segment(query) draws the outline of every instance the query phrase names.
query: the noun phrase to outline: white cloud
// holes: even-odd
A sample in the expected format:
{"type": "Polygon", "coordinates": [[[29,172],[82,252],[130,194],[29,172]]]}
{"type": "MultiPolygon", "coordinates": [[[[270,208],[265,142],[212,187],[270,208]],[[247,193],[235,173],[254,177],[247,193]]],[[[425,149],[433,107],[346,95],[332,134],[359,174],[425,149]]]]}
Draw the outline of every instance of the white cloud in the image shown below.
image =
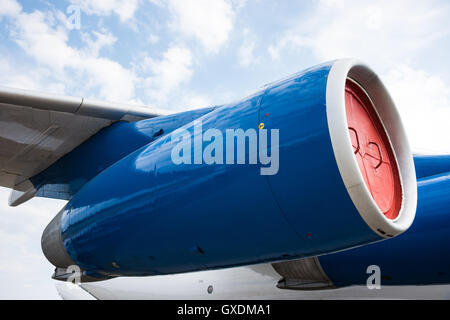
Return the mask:
{"type": "Polygon", "coordinates": [[[249,42],[241,45],[239,49],[239,56],[240,60],[239,61],[241,66],[247,67],[254,63],[255,63],[256,59],[254,56],[255,44],[255,42],[249,42]]]}
{"type": "Polygon", "coordinates": [[[79,6],[84,13],[88,14],[92,14],[104,16],[108,16],[113,13],[117,14],[122,22],[126,22],[133,18],[136,11],[139,5],[140,0],[97,0],[93,1],[89,0],[70,0],[71,3],[79,6]]]}
{"type": "Polygon", "coordinates": [[[169,9],[173,12],[173,18],[171,24],[172,28],[184,35],[193,37],[200,41],[207,51],[215,53],[225,44],[233,27],[235,14],[233,7],[232,2],[227,0],[218,0],[214,1],[208,0],[192,0],[188,1],[182,0],[168,0],[169,9]]]}
{"type": "Polygon", "coordinates": [[[83,38],[87,46],[79,50],[69,45],[69,32],[63,25],[57,23],[52,14],[36,11],[30,14],[22,13],[16,16],[11,37],[29,56],[33,58],[42,69],[44,67],[49,70],[53,78],[64,84],[66,88],[78,92],[91,93],[97,98],[115,101],[129,101],[134,99],[136,75],[133,71],[123,67],[118,62],[99,56],[100,48],[113,45],[116,40],[110,33],[94,32],[95,40],[90,36],[85,34],[83,38]]]}
{"type": "Polygon", "coordinates": [[[0,252],[0,283],[2,284],[0,292],[0,299],[59,299],[54,286],[55,281],[51,279],[54,268],[46,259],[42,253],[40,246],[40,241],[41,235],[45,227],[64,205],[66,201],[62,201],[43,199],[34,199],[19,207],[13,208],[7,206],[9,190],[0,187],[0,207],[2,215],[2,221],[0,225],[0,242],[2,245],[0,252]]]}
{"type": "Polygon", "coordinates": [[[21,11],[22,9],[21,5],[14,0],[2,0],[2,2],[0,6],[0,19],[2,15],[3,16],[14,16],[18,15],[21,11]]]}
{"type": "Polygon", "coordinates": [[[117,40],[117,38],[112,35],[112,34],[105,31],[104,33],[96,31],[91,32],[96,38],[94,41],[90,35],[90,34],[86,33],[82,33],[82,37],[83,41],[87,44],[86,52],[87,51],[93,56],[98,56],[101,49],[106,46],[112,46],[117,40]]]}
{"type": "Polygon", "coordinates": [[[44,91],[61,94],[64,94],[65,90],[65,85],[60,82],[55,82],[52,78],[51,72],[46,68],[41,68],[37,67],[33,68],[19,64],[4,57],[0,57],[0,85],[5,85],[14,88],[23,88],[36,91],[44,91]]]}
{"type": "Polygon", "coordinates": [[[188,83],[193,74],[192,65],[192,56],[191,51],[185,48],[171,45],[163,55],[162,59],[155,59],[151,57],[145,57],[140,67],[146,73],[150,73],[150,75],[144,79],[144,88],[149,100],[154,102],[159,106],[166,104],[171,93],[179,87],[183,83],[188,83]]]}
{"type": "Polygon", "coordinates": [[[400,112],[413,149],[434,153],[445,152],[450,152],[450,132],[449,128],[450,114],[450,86],[437,76],[428,73],[421,70],[416,70],[406,65],[399,65],[391,70],[384,79],[385,83],[393,98],[400,112]]]}
{"type": "MultiPolygon", "coordinates": [[[[248,0],[230,0],[232,5],[234,6],[236,10],[240,10],[241,9],[247,4],[248,0]]],[[[255,0],[257,1],[259,0],[255,0]]]]}
{"type": "Polygon", "coordinates": [[[190,109],[196,109],[205,107],[212,106],[212,102],[210,98],[210,97],[202,95],[194,94],[188,94],[183,97],[182,102],[182,106],[184,110],[179,110],[182,111],[190,109]]]}
{"type": "MultiPolygon", "coordinates": [[[[126,68],[116,61],[101,56],[101,51],[105,48],[113,48],[117,41],[116,37],[104,29],[81,33],[82,47],[77,48],[69,44],[69,38],[70,32],[65,22],[65,15],[61,12],[49,12],[35,11],[31,13],[21,12],[11,19],[12,23],[10,39],[18,44],[28,56],[36,62],[31,69],[25,69],[6,58],[2,58],[0,81],[2,85],[73,95],[79,95],[111,101],[124,102],[142,102],[136,98],[136,88],[144,88],[145,94],[142,100],[151,105],[166,106],[172,97],[178,94],[177,90],[181,84],[188,83],[193,75],[193,59],[191,51],[182,46],[171,45],[160,59],[145,57],[138,68],[126,68]]],[[[155,42],[159,40],[156,36],[152,36],[151,41],[155,42]]],[[[185,99],[178,97],[178,101],[185,99]]]]}
{"type": "Polygon", "coordinates": [[[244,29],[243,34],[243,38],[244,38],[243,42],[239,48],[238,52],[239,58],[239,64],[244,67],[248,67],[253,64],[255,64],[259,61],[258,56],[257,58],[255,54],[256,42],[253,36],[248,29],[244,29]]]}
{"type": "Polygon", "coordinates": [[[280,40],[269,48],[269,52],[275,59],[284,49],[297,50],[310,49],[320,60],[328,60],[346,57],[357,57],[373,65],[380,61],[389,62],[400,60],[411,59],[422,50],[427,48],[435,41],[449,34],[450,26],[446,22],[450,13],[450,5],[437,5],[437,1],[421,1],[412,3],[408,0],[393,1],[389,0],[371,1],[347,0],[319,1],[314,11],[307,16],[299,18],[291,29],[283,34],[280,40]]]}
{"type": "Polygon", "coordinates": [[[158,36],[153,34],[149,34],[148,39],[148,40],[151,44],[155,44],[159,42],[159,40],[160,40],[158,36]]]}

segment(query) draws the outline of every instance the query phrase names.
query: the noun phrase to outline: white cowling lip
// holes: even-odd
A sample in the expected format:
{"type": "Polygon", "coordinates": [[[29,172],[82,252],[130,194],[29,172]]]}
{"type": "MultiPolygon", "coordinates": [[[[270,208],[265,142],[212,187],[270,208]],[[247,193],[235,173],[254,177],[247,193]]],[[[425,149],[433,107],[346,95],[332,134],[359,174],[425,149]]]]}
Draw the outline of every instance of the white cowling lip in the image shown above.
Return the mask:
{"type": "Polygon", "coordinates": [[[399,235],[409,228],[415,217],[417,202],[417,184],[413,159],[408,140],[400,116],[390,95],[378,77],[368,66],[354,59],[336,60],[332,66],[328,78],[326,92],[326,107],[328,126],[335,158],[342,178],[346,188],[354,204],[362,218],[375,233],[384,238],[388,238],[399,235]],[[394,220],[387,219],[378,207],[365,183],[354,154],[348,127],[345,104],[345,87],[347,78],[351,78],[365,89],[372,101],[389,138],[397,162],[402,188],[402,205],[398,217],[394,220]]]}

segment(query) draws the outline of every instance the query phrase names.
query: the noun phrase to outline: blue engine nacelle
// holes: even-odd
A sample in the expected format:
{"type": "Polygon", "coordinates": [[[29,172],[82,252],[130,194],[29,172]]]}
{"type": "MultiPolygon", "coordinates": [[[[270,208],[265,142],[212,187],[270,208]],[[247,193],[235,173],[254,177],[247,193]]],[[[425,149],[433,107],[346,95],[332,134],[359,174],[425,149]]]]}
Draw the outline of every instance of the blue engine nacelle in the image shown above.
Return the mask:
{"type": "Polygon", "coordinates": [[[398,113],[388,93],[376,75],[367,66],[352,60],[341,60],[312,68],[267,86],[259,92],[239,102],[219,107],[177,130],[174,134],[164,136],[125,157],[99,174],[82,187],[44,232],[42,242],[44,254],[59,269],[75,264],[81,267],[86,277],[92,280],[118,276],[139,276],[177,273],[277,261],[318,255],[361,245],[396,236],[409,228],[415,216],[417,190],[413,159],[398,113]],[[238,146],[239,138],[227,135],[229,130],[243,134],[245,153],[240,153],[238,146]],[[174,154],[180,156],[174,162],[174,154]]]}
{"type": "MultiPolygon", "coordinates": [[[[279,284],[280,288],[297,289],[337,288],[353,285],[373,285],[377,280],[380,286],[399,285],[419,285],[450,284],[450,278],[450,258],[448,251],[450,240],[450,171],[428,177],[424,177],[418,181],[418,204],[416,217],[414,223],[406,232],[392,240],[384,241],[328,255],[273,264],[275,268],[284,278],[279,284]],[[302,272],[292,272],[295,270],[302,270],[302,272]]],[[[435,166],[449,167],[450,157],[440,156],[434,157],[428,156],[427,161],[435,166]]],[[[424,157],[418,157],[419,166],[424,157]]],[[[418,167],[418,174],[423,169],[418,167]]]]}

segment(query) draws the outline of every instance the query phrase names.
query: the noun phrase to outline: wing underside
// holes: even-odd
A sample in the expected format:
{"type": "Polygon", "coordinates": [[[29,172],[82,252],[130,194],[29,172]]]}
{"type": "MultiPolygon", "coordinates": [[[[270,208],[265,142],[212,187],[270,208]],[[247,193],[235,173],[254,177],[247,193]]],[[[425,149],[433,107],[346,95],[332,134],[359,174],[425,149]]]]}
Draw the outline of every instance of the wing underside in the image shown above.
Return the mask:
{"type": "Polygon", "coordinates": [[[13,189],[10,199],[10,205],[17,205],[33,197],[35,191],[29,179],[44,170],[102,129],[117,121],[125,121],[130,122],[160,116],[168,113],[161,110],[145,107],[102,102],[80,98],[51,95],[22,90],[0,87],[0,186],[13,189]]]}

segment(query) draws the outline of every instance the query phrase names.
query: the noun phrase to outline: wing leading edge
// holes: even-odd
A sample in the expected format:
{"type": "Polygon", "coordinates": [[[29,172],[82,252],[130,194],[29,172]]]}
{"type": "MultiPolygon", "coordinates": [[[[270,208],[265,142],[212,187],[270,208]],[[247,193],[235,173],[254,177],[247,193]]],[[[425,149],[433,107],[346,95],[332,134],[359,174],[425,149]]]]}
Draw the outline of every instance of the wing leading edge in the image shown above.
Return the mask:
{"type": "Polygon", "coordinates": [[[104,102],[81,98],[53,95],[12,88],[0,87],[0,186],[13,189],[9,201],[9,205],[16,206],[34,197],[36,191],[29,179],[44,170],[102,129],[118,121],[132,122],[168,114],[167,111],[140,106],[104,102]]]}

